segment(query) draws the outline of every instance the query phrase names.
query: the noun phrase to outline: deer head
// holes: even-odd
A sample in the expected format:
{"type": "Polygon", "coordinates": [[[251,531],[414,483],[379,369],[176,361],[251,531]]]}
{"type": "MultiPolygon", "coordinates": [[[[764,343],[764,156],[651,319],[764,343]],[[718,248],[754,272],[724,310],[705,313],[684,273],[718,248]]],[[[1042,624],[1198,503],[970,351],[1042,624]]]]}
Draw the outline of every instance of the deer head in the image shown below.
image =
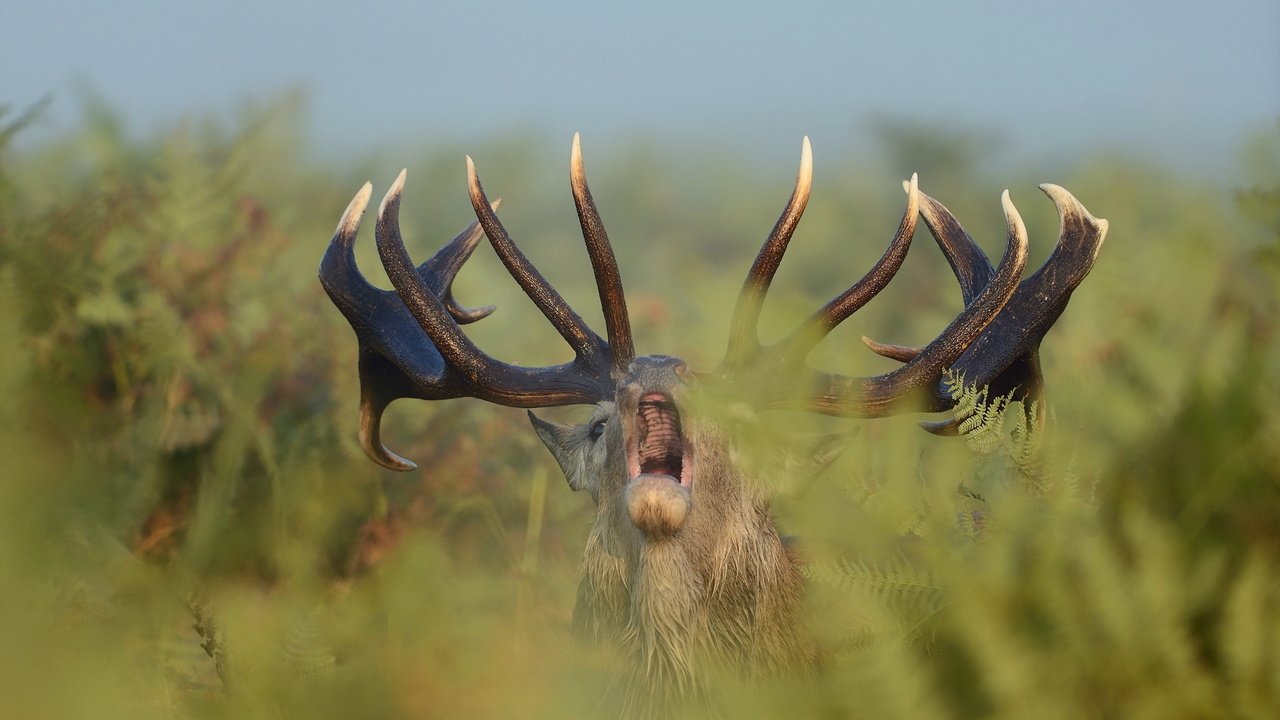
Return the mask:
{"type": "MultiPolygon", "coordinates": [[[[812,175],[811,147],[805,138],[795,189],[747,275],[731,320],[730,345],[717,369],[696,374],[675,356],[635,355],[619,271],[584,173],[578,137],[572,146],[570,183],[602,305],[607,339],[593,332],[515,246],[483,190],[471,158],[467,158],[469,190],[477,221],[419,267],[412,264],[400,235],[398,213],[406,173],[398,176],[379,207],[375,240],[394,292],[371,287],[355,266],[352,247],[372,187],[366,182],[345,211],[321,264],[319,279],[356,331],[359,347],[361,446],[372,460],[394,470],[411,470],[415,465],[384,448],[379,438],[380,415],[391,400],[406,397],[434,400],[468,396],[511,407],[594,405],[585,424],[555,424],[528,413],[535,430],[560,465],[572,489],[591,493],[597,512],[584,555],[575,624],[585,635],[615,641],[635,658],[636,675],[651,687],[684,688],[696,683],[696,667],[706,659],[761,671],[805,665],[811,657],[797,618],[800,587],[797,565],[782,543],[768,512],[767,499],[729,458],[733,439],[719,421],[690,412],[690,398],[700,393],[725,393],[758,410],[789,408],[841,416],[878,417],[897,412],[948,410],[954,403],[941,382],[946,368],[963,372],[967,381],[1034,400],[1042,391],[1038,346],[1092,266],[1108,227],[1059,186],[1041,185],[1061,215],[1058,246],[1040,270],[1020,282],[1028,251],[1025,227],[1006,190],[1007,247],[996,267],[944,206],[918,190],[916,177],[906,183],[907,207],[886,252],[869,272],[774,345],[761,345],[756,327],[766,293],[809,199],[812,175]],[[873,351],[905,363],[892,372],[872,377],[854,377],[811,370],[804,359],[827,334],[887,286],[906,257],[919,217],[923,217],[959,280],[965,308],[931,343],[919,349],[864,340],[873,351]],[[470,341],[459,325],[484,318],[494,308],[466,309],[454,302],[449,286],[483,232],[512,276],[575,353],[571,363],[538,368],[510,365],[487,355],[470,341]]],[[[924,424],[935,433],[955,432],[950,422],[924,424]]]]}

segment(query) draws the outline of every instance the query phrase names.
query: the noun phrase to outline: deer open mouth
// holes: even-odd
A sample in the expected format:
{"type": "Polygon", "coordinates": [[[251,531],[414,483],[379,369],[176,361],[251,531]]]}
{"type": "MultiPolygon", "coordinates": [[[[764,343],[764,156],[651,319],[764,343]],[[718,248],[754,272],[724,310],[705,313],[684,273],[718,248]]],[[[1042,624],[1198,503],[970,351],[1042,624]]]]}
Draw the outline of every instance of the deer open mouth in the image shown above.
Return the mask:
{"type": "Polygon", "coordinates": [[[664,393],[648,393],[639,399],[636,413],[633,434],[628,443],[628,469],[631,480],[643,475],[667,476],[674,482],[686,487],[690,487],[692,474],[689,467],[687,445],[682,429],[680,415],[671,397],[664,393]]]}

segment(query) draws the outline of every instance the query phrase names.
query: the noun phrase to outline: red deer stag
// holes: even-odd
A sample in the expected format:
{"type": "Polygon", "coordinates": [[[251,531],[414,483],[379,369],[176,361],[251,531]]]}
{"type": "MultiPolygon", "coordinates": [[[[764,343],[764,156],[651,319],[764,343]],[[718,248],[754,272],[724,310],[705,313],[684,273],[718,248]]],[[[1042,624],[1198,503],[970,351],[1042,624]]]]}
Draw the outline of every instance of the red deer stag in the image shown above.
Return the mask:
{"type": "MultiPolygon", "coordinates": [[[[320,266],[321,283],[358,335],[361,386],[359,440],[371,460],[402,472],[416,466],[381,445],[380,418],[390,401],[407,397],[435,400],[467,396],[506,406],[529,408],[579,404],[595,406],[587,423],[556,425],[529,413],[534,428],[563,470],[571,489],[591,492],[597,511],[584,553],[574,623],[584,635],[618,645],[632,660],[633,686],[677,693],[697,686],[704,663],[723,663],[761,674],[813,662],[798,616],[801,581],[797,563],[781,541],[760,486],[729,460],[732,439],[716,421],[689,412],[690,393],[727,392],[756,409],[799,408],[836,416],[878,417],[897,412],[948,410],[954,403],[941,382],[946,368],[963,372],[967,381],[1026,398],[1041,394],[1038,346],[1092,266],[1108,226],[1055,184],[1040,186],[1056,205],[1062,223],[1057,247],[1041,269],[1020,282],[1028,249],[1024,224],[1006,193],[1007,249],[996,268],[946,208],[917,189],[915,176],[907,184],[907,208],[887,251],[868,273],[802,323],[789,337],[762,347],[756,332],[762,302],[810,196],[812,161],[807,137],[793,194],[750,269],[733,313],[728,351],[714,372],[694,374],[675,356],[635,355],[618,267],[584,174],[578,137],[574,136],[570,183],[603,308],[607,339],[593,332],[516,247],[481,186],[473,162],[467,157],[469,190],[477,221],[416,269],[401,239],[397,217],[406,174],[401,172],[379,207],[375,240],[394,292],[371,287],[355,266],[352,246],[372,188],[367,182],[345,211],[320,266]],[[876,377],[851,377],[812,370],[804,359],[823,337],[887,286],[906,256],[919,216],[923,216],[960,283],[965,308],[931,343],[919,349],[864,341],[876,352],[905,364],[876,377]],[[484,233],[511,275],[575,352],[573,361],[552,367],[522,367],[497,360],[475,346],[459,326],[484,318],[493,308],[463,309],[451,296],[451,282],[484,233]]],[[[925,426],[941,434],[954,429],[943,421],[925,426]]]]}

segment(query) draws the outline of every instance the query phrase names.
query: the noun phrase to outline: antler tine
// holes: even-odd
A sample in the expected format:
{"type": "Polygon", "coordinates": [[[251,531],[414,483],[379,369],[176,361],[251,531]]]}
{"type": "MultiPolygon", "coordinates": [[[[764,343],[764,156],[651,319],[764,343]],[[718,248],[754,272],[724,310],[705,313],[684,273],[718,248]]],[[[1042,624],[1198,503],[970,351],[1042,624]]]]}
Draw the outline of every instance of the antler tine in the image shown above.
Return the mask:
{"type": "MultiPolygon", "coordinates": [[[[990,281],[995,271],[985,253],[944,205],[925,193],[919,193],[921,215],[947,260],[960,286],[964,305],[970,304],[990,281]]],[[[861,339],[872,351],[887,358],[908,362],[921,352],[924,348],[879,343],[865,336],[861,339]]],[[[909,195],[912,191],[910,183],[904,181],[903,186],[909,195]]]]}
{"type": "Polygon", "coordinates": [[[921,192],[921,213],[931,233],[947,259],[961,288],[963,302],[967,305],[972,302],[981,291],[990,281],[995,271],[986,255],[969,234],[943,204],[921,192]]]}
{"type": "MultiPolygon", "coordinates": [[[[322,284],[334,302],[353,324],[364,324],[361,310],[378,307],[383,292],[367,282],[356,266],[354,256],[354,242],[372,191],[372,183],[366,182],[352,199],[343,214],[321,263],[319,276],[322,284]]],[[[380,440],[380,417],[395,393],[386,392],[379,383],[368,383],[362,370],[359,429],[359,442],[366,455],[380,465],[394,470],[407,471],[416,468],[415,464],[387,449],[380,440]]],[[[360,359],[363,367],[369,354],[363,337],[361,341],[360,359]]]]}
{"type": "Polygon", "coordinates": [[[440,300],[415,271],[401,237],[398,222],[398,211],[406,173],[402,171],[382,202],[376,228],[376,243],[388,276],[404,304],[448,364],[447,370],[454,370],[465,378],[467,387],[454,390],[453,396],[470,395],[499,404],[517,407],[542,407],[554,405],[595,403],[612,392],[608,378],[599,378],[600,356],[579,354],[574,363],[546,368],[528,368],[506,364],[487,355],[463,334],[440,300]]]}
{"type": "Polygon", "coordinates": [[[884,357],[905,363],[910,361],[922,353],[925,348],[921,347],[881,343],[863,335],[860,340],[874,352],[884,357]]]}
{"type": "Polygon", "coordinates": [[[1021,397],[1034,399],[1043,385],[1039,369],[1038,353],[1040,342],[1066,308],[1072,293],[1091,270],[1106,236],[1109,222],[1094,217],[1066,190],[1056,185],[1044,184],[1039,187],[1055,204],[1060,218],[1059,238],[1053,251],[1041,267],[1021,283],[1008,303],[1009,310],[1001,314],[953,366],[971,383],[991,386],[993,391],[1005,393],[1017,388],[1021,397]]]}
{"type": "Polygon", "coordinates": [[[894,237],[884,254],[866,274],[842,293],[830,301],[807,320],[786,340],[781,344],[785,363],[803,360],[815,346],[837,326],[862,307],[886,287],[897,273],[906,257],[914,235],[920,202],[917,175],[913,173],[912,178],[904,183],[908,194],[907,206],[894,237]]]}
{"type": "MultiPolygon", "coordinates": [[[[404,472],[412,471],[418,467],[416,463],[390,450],[382,443],[380,431],[381,418],[383,413],[394,397],[389,397],[370,391],[371,386],[363,385],[359,404],[358,441],[366,456],[378,464],[389,469],[404,472]]],[[[366,373],[362,362],[362,376],[366,373]]]]}
{"type": "Polygon", "coordinates": [[[579,356],[573,363],[543,368],[529,368],[505,364],[482,353],[461,331],[457,323],[478,320],[492,311],[492,307],[470,310],[459,307],[450,294],[452,281],[478,243],[481,226],[477,220],[424,263],[415,269],[399,234],[398,211],[406,175],[402,171],[381,204],[375,234],[380,256],[396,290],[381,290],[371,285],[356,266],[353,247],[362,215],[370,198],[372,186],[367,182],[348,205],[321,262],[319,276],[323,287],[354,329],[359,345],[360,408],[359,441],[364,452],[379,465],[396,470],[412,470],[415,464],[382,446],[379,423],[386,407],[397,398],[441,399],[470,396],[509,406],[528,407],[594,403],[612,394],[612,381],[603,355],[579,356]]]}
{"type": "Polygon", "coordinates": [[[403,302],[448,363],[473,382],[481,382],[486,375],[481,352],[459,329],[440,300],[412,269],[413,264],[404,245],[399,228],[398,213],[402,194],[408,170],[402,170],[384,197],[380,206],[375,229],[376,245],[388,276],[403,302]]]}
{"type": "MultiPolygon", "coordinates": [[[[441,298],[450,313],[459,324],[470,324],[490,315],[496,310],[496,306],[490,305],[479,308],[465,308],[458,304],[452,295],[452,283],[461,267],[470,257],[483,235],[483,230],[477,221],[472,221],[467,227],[434,255],[418,267],[418,271],[430,289],[441,298]]],[[[501,198],[497,198],[490,205],[496,211],[501,205],[501,198]]]]}
{"type": "Polygon", "coordinates": [[[353,248],[361,220],[371,196],[372,184],[366,181],[349,203],[342,216],[322,259],[319,276],[323,286],[343,311],[360,298],[352,296],[366,296],[377,291],[363,276],[356,267],[353,248]]]}
{"type": "Polygon", "coordinates": [[[771,232],[762,246],[745,279],[731,319],[729,342],[721,370],[732,369],[759,348],[758,320],[765,297],[791,238],[806,208],[812,188],[812,153],[809,138],[805,136],[802,142],[801,160],[793,193],[771,232]]]}
{"type": "Polygon", "coordinates": [[[1008,245],[994,278],[972,303],[965,308],[940,335],[904,366],[884,375],[868,378],[861,378],[815,373],[822,390],[810,400],[812,409],[829,414],[874,417],[890,414],[896,402],[935,381],[943,369],[955,362],[998,315],[1013,295],[1026,262],[1028,244],[1025,226],[1006,190],[1001,197],[1008,229],[1008,245]]]}
{"type": "Polygon", "coordinates": [[[1043,183],[1037,187],[1054,202],[1060,219],[1059,242],[1050,258],[1036,275],[1045,272],[1055,265],[1054,260],[1060,253],[1064,256],[1070,256],[1073,261],[1067,269],[1067,280],[1072,283],[1072,289],[1082,281],[1092,267],[1109,228],[1108,220],[1096,218],[1066,189],[1052,183],[1043,183]]]}
{"type": "Polygon", "coordinates": [[[612,357],[612,371],[616,377],[624,374],[635,355],[632,335],[620,272],[603,223],[588,186],[582,158],[579,133],[575,133],[572,143],[570,181],[585,244],[591,261],[606,325],[607,338],[612,357]]]}
{"type": "Polygon", "coordinates": [[[513,242],[505,228],[491,208],[480,182],[473,160],[468,155],[466,158],[470,198],[477,217],[495,251],[514,279],[580,358],[603,356],[607,351],[606,342],[589,328],[558,292],[551,286],[513,242]]]}
{"type": "MultiPolygon", "coordinates": [[[[319,277],[325,290],[356,332],[359,348],[360,408],[359,442],[366,455],[382,466],[399,471],[412,470],[416,465],[382,446],[380,438],[380,419],[387,405],[400,397],[441,398],[459,396],[458,378],[449,372],[438,350],[423,334],[395,292],[378,289],[367,281],[356,265],[353,246],[362,216],[370,198],[372,185],[365,183],[344,212],[320,265],[319,277]]],[[[469,252],[464,232],[461,243],[458,238],[417,269],[417,275],[422,282],[437,288],[446,288],[469,252]]]]}
{"type": "MultiPolygon", "coordinates": [[[[1059,242],[1042,267],[1022,281],[1005,308],[952,365],[953,370],[963,375],[968,384],[987,386],[998,395],[1012,393],[1025,403],[1041,398],[1044,384],[1039,357],[1039,343],[1067,306],[1071,294],[1090,271],[1106,235],[1107,222],[1093,217],[1070,193],[1058,186],[1045,184],[1039,188],[1055,202],[1060,218],[1059,242]]],[[[922,194],[922,214],[948,259],[968,305],[987,284],[992,272],[988,258],[944,205],[922,194]]],[[[905,362],[911,359],[911,349],[864,340],[874,352],[905,362]]],[[[954,404],[948,389],[939,381],[927,410],[946,410],[954,404]]],[[[953,434],[957,431],[953,420],[920,423],[926,429],[937,434],[953,434]]]]}

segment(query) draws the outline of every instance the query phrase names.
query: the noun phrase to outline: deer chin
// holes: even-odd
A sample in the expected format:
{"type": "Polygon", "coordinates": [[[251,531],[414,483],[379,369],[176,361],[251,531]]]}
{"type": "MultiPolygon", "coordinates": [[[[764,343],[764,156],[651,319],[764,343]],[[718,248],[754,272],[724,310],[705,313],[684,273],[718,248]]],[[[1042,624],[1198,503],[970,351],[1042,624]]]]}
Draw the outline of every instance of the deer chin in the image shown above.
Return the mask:
{"type": "Polygon", "coordinates": [[[641,397],[628,428],[627,453],[628,484],[626,490],[626,503],[632,522],[650,539],[659,539],[671,536],[682,528],[690,510],[693,468],[691,447],[683,433],[679,413],[669,394],[652,392],[641,397]]]}
{"type": "Polygon", "coordinates": [[[626,488],[626,500],[629,514],[633,523],[650,540],[659,540],[673,536],[683,527],[690,508],[690,494],[688,489],[674,482],[672,476],[647,474],[633,478],[626,488]]]}

